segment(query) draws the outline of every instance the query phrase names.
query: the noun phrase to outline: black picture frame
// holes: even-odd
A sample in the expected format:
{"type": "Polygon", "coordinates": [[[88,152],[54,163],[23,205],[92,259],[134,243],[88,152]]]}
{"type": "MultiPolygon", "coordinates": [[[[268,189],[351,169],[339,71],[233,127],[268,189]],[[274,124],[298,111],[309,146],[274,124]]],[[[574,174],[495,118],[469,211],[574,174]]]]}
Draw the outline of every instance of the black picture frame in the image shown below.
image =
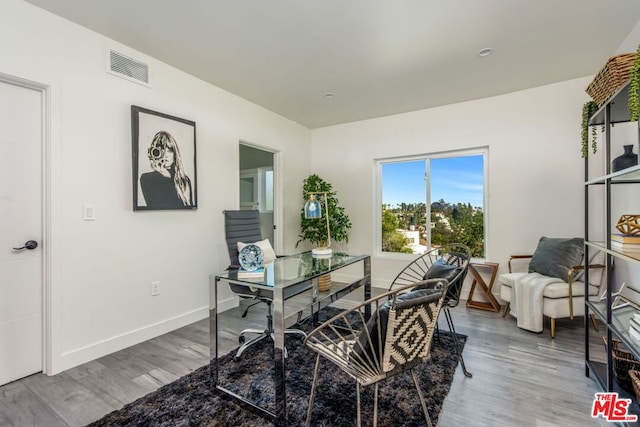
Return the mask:
{"type": "Polygon", "coordinates": [[[139,106],[131,105],[132,137],[133,211],[156,210],[197,209],[196,141],[196,122],[150,110],[139,106]]]}

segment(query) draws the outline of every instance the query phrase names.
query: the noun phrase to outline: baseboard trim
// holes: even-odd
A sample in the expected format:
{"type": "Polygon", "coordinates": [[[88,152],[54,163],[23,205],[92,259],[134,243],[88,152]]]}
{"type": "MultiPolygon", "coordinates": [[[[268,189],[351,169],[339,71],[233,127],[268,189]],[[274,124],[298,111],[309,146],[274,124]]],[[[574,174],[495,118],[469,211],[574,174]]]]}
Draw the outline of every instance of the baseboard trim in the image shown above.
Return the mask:
{"type": "Polygon", "coordinates": [[[60,369],[47,374],[54,375],[63,371],[88,362],[139,343],[143,342],[161,335],[190,324],[209,317],[209,307],[205,306],[156,323],[152,324],[103,340],[60,354],[59,363],[54,364],[60,369]]]}
{"type": "Polygon", "coordinates": [[[218,305],[219,309],[219,313],[221,313],[233,308],[235,308],[239,306],[239,297],[235,296],[233,296],[219,302],[218,305]]]}

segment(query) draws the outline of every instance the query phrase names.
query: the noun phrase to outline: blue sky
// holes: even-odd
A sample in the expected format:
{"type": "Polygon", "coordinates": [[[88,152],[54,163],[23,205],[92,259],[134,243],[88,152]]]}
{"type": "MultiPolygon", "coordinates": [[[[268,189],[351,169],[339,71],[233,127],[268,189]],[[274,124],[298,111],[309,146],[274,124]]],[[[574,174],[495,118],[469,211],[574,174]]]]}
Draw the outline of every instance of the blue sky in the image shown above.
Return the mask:
{"type": "MultiPolygon", "coordinates": [[[[475,207],[483,207],[483,184],[484,176],[482,155],[475,155],[471,156],[431,159],[431,202],[442,199],[449,203],[470,203],[475,207]]],[[[384,163],[382,167],[383,192],[382,197],[383,203],[394,205],[401,203],[424,203],[426,191],[425,172],[426,164],[424,160],[417,160],[404,162],[384,163]]]]}

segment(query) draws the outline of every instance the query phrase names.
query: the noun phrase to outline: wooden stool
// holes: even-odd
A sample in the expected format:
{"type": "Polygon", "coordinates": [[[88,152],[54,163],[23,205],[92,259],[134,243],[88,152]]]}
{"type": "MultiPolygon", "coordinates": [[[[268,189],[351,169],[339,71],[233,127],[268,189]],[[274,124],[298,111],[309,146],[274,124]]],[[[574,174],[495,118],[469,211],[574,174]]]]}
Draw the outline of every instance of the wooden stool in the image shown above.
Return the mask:
{"type": "Polygon", "coordinates": [[[492,289],[497,272],[499,264],[491,262],[485,262],[483,263],[469,263],[469,271],[473,277],[473,279],[466,306],[479,309],[495,312],[500,312],[500,305],[492,293],[492,289]],[[484,295],[488,301],[473,301],[473,295],[477,284],[484,294],[484,295]],[[491,273],[488,286],[478,270],[478,268],[489,269],[491,273]]]}

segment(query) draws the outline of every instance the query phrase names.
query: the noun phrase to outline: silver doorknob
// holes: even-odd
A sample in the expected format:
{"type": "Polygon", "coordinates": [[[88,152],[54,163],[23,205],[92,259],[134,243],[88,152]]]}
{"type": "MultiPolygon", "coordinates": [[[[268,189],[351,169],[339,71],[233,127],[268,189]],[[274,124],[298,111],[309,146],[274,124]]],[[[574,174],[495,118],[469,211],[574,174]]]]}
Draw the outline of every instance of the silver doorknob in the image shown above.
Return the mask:
{"type": "Polygon", "coordinates": [[[28,250],[32,250],[36,248],[37,248],[38,244],[37,242],[33,240],[28,240],[30,241],[25,242],[24,246],[19,248],[13,247],[12,249],[17,251],[26,249],[28,250]]]}

